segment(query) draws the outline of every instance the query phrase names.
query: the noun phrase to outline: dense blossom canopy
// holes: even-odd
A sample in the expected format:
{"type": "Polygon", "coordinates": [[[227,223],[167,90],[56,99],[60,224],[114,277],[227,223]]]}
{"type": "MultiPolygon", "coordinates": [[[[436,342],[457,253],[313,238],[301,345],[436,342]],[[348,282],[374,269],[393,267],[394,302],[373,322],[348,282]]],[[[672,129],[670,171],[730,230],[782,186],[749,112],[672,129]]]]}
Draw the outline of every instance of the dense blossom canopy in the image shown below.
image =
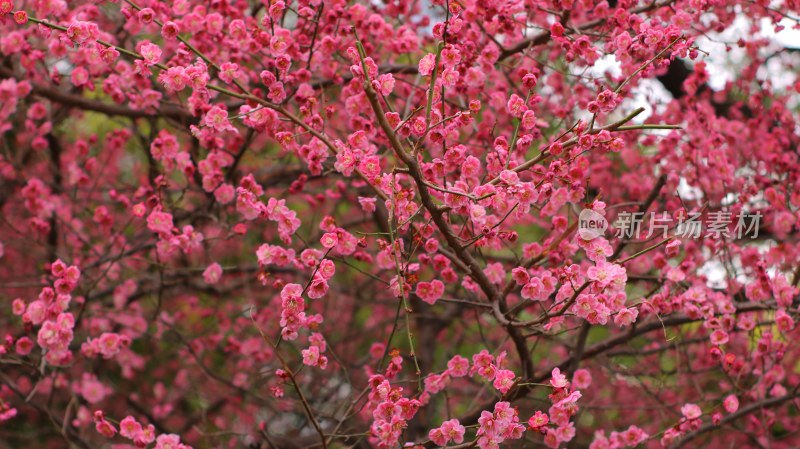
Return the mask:
{"type": "Polygon", "coordinates": [[[796,325],[800,300],[800,132],[796,54],[761,33],[798,25],[799,0],[172,0],[0,0],[0,442],[3,448],[232,449],[551,447],[605,449],[630,447],[787,448],[800,446],[800,350],[796,325]]]}

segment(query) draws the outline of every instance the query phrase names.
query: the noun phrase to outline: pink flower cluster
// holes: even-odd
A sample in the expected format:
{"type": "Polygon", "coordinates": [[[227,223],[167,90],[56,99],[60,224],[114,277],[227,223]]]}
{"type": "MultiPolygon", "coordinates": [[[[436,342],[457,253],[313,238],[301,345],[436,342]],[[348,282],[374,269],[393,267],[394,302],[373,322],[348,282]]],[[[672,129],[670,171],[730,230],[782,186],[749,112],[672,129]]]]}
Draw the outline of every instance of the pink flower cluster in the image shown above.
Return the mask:
{"type": "MultiPolygon", "coordinates": [[[[74,265],[68,266],[60,260],[51,263],[51,273],[56,279],[52,287],[43,288],[38,298],[26,306],[23,300],[19,299],[15,300],[13,306],[15,314],[21,315],[24,322],[36,326],[41,325],[37,337],[37,343],[45,352],[45,359],[52,365],[66,365],[72,360],[72,353],[69,346],[73,339],[74,317],[71,313],[66,312],[72,299],[71,293],[76,286],[80,278],[80,270],[74,265]]],[[[30,352],[31,346],[28,339],[17,343],[18,350],[25,354],[30,352]]]]}
{"type": "Polygon", "coordinates": [[[517,283],[523,285],[521,291],[521,296],[525,299],[537,301],[546,301],[555,290],[557,285],[557,279],[548,270],[544,270],[541,275],[535,276],[530,276],[527,270],[521,267],[516,267],[512,272],[517,283]]]}
{"type": "Polygon", "coordinates": [[[90,338],[82,344],[81,349],[82,354],[90,358],[95,358],[99,355],[106,359],[110,359],[116,356],[124,348],[130,346],[131,340],[129,336],[111,332],[105,332],[98,338],[90,338]]]}
{"type": "Polygon", "coordinates": [[[401,387],[393,387],[382,375],[374,375],[369,378],[370,390],[368,398],[368,407],[372,412],[372,424],[370,428],[370,441],[375,444],[381,449],[386,449],[397,446],[403,431],[407,426],[407,422],[415,416],[421,404],[417,399],[411,399],[403,396],[403,391],[401,387]]]}
{"type": "MultiPolygon", "coordinates": [[[[153,424],[144,425],[140,423],[132,416],[127,416],[119,422],[119,432],[120,436],[132,441],[135,447],[140,448],[144,448],[155,442],[153,449],[193,449],[189,445],[182,443],[179,435],[173,434],[163,434],[156,436],[155,428],[153,424]]],[[[98,410],[93,413],[93,418],[97,432],[109,439],[113,438],[117,434],[117,429],[112,423],[107,420],[103,411],[98,410]]]]}
{"type": "Polygon", "coordinates": [[[83,373],[81,380],[73,383],[73,390],[80,395],[90,404],[96,404],[104,400],[108,395],[112,393],[112,389],[100,382],[95,374],[83,373]]]}
{"type": "Polygon", "coordinates": [[[303,291],[303,287],[298,284],[286,284],[281,291],[280,295],[281,305],[281,317],[280,324],[282,328],[282,335],[285,340],[295,340],[298,335],[298,331],[303,328],[311,328],[315,327],[323,321],[321,315],[307,315],[305,312],[305,302],[302,296],[303,291]]]}
{"type": "Polygon", "coordinates": [[[486,410],[481,412],[481,416],[478,420],[479,427],[477,431],[477,446],[481,449],[498,449],[500,445],[508,440],[514,440],[522,438],[525,429],[524,425],[519,423],[518,411],[508,402],[496,402],[493,413],[486,410]]]}
{"type": "Polygon", "coordinates": [[[480,352],[473,355],[472,358],[472,366],[470,369],[469,374],[473,377],[476,373],[488,381],[493,381],[495,378],[498,370],[498,366],[502,365],[505,361],[507,353],[503,352],[495,358],[488,350],[481,350],[480,352]]]}
{"type": "Polygon", "coordinates": [[[612,431],[607,438],[603,431],[596,431],[592,442],[589,447],[592,449],[619,449],[627,447],[634,448],[638,446],[650,438],[649,435],[637,426],[632,425],[623,432],[612,431]]]}
{"type": "Polygon", "coordinates": [[[4,422],[10,420],[16,416],[17,416],[18,412],[16,408],[10,406],[10,404],[6,402],[0,397],[0,422],[4,422]]]}
{"type": "MultiPolygon", "coordinates": [[[[544,435],[544,442],[548,447],[555,448],[572,440],[576,433],[574,423],[569,420],[578,412],[577,402],[582,396],[578,390],[572,390],[566,376],[557,368],[552,370],[550,384],[554,391],[548,396],[552,404],[547,413],[536,411],[527,422],[530,429],[544,435]]],[[[576,383],[588,386],[591,382],[591,377],[586,370],[578,370],[575,374],[576,383]]]]}
{"type": "Polygon", "coordinates": [[[162,164],[168,173],[178,170],[187,176],[194,172],[194,165],[191,160],[191,155],[186,151],[182,151],[181,146],[176,136],[165,130],[161,130],[150,146],[150,152],[154,159],[162,164]]]}
{"type": "Polygon", "coordinates": [[[128,416],[121,421],[120,420],[119,431],[121,436],[133,440],[135,445],[138,447],[152,443],[155,439],[155,430],[152,424],[144,426],[131,416],[128,416]]]}
{"type": "Polygon", "coordinates": [[[701,408],[697,404],[691,403],[685,403],[680,409],[682,417],[677,425],[671,428],[667,429],[661,439],[662,445],[666,447],[686,433],[699,429],[702,424],[702,415],[704,414],[701,408]]]}
{"type": "Polygon", "coordinates": [[[465,427],[461,425],[458,419],[453,419],[443,422],[441,426],[430,431],[429,436],[430,440],[439,446],[444,446],[451,441],[456,444],[460,444],[464,441],[465,427]]]}
{"type": "MultiPolygon", "coordinates": [[[[148,229],[157,234],[159,238],[156,247],[161,257],[168,259],[180,251],[186,255],[199,248],[204,239],[204,235],[200,232],[196,231],[192,225],[185,225],[179,229],[174,226],[174,217],[170,212],[164,211],[161,205],[155,203],[151,211],[146,220],[148,229]]],[[[142,214],[145,210],[141,210],[142,214]]]]}
{"type": "Polygon", "coordinates": [[[45,445],[106,446],[170,449],[272,445],[272,434],[300,447],[366,444],[384,449],[456,445],[495,449],[502,445],[587,446],[609,449],[691,440],[684,445],[795,447],[800,439],[800,425],[791,413],[797,394],[799,288],[800,168],[796,78],[772,69],[792,70],[792,55],[771,50],[772,38],[755,32],[768,20],[778,33],[798,15],[799,0],[536,1],[466,0],[397,1],[339,0],[200,1],[0,0],[0,295],[8,291],[13,316],[0,315],[0,325],[10,329],[0,342],[0,422],[24,414],[2,432],[16,438],[35,431],[45,445]],[[583,207],[611,221],[631,209],[674,219],[760,212],[759,242],[709,236],[681,240],[677,228],[666,229],[662,243],[581,229],[574,216],[583,207]],[[755,31],[728,45],[707,45],[741,25],[755,31]],[[639,94],[660,82],[671,94],[661,102],[639,94]],[[726,83],[713,83],[719,61],[735,67],[726,83]],[[59,432],[40,431],[56,417],[66,420],[59,432]],[[132,407],[148,420],[123,419],[132,407]],[[719,258],[721,281],[708,274],[719,258]],[[155,429],[187,429],[177,434],[157,434],[155,429]],[[675,356],[678,370],[663,360],[675,356]]]}
{"type": "Polygon", "coordinates": [[[432,305],[443,295],[445,288],[444,283],[439,280],[434,280],[430,282],[418,282],[416,288],[415,293],[425,302],[432,305]]]}
{"type": "Polygon", "coordinates": [[[237,195],[236,204],[237,211],[247,220],[253,220],[259,217],[263,217],[278,223],[278,231],[282,241],[287,244],[291,242],[291,235],[300,227],[300,221],[297,217],[296,212],[286,207],[284,199],[269,198],[268,203],[265,205],[257,198],[263,194],[263,188],[257,184],[250,174],[242,180],[240,186],[236,191],[237,195]]]}
{"type": "Polygon", "coordinates": [[[324,338],[321,334],[314,332],[309,338],[310,345],[308,348],[301,351],[303,359],[303,364],[308,366],[317,367],[323,370],[327,368],[328,362],[328,358],[324,354],[327,348],[324,338]]]}

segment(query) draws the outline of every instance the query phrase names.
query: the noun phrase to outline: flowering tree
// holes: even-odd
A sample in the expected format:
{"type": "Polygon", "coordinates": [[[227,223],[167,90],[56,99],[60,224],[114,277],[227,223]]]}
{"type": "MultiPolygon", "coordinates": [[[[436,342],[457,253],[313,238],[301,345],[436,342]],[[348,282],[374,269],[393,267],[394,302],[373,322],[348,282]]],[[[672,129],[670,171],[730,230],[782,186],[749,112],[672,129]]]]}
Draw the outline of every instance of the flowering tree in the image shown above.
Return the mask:
{"type": "Polygon", "coordinates": [[[798,0],[441,0],[129,1],[0,0],[0,265],[3,339],[0,343],[0,448],[263,448],[267,449],[539,446],[601,449],[631,447],[797,447],[800,442],[800,349],[795,342],[799,292],[800,131],[796,85],[788,72],[798,59],[759,35],[763,23],[778,23],[800,13],[798,0]],[[710,65],[727,60],[727,51],[706,51],[702,45],[743,24],[751,33],[725,45],[739,55],[735,75],[722,88],[709,86],[710,65]],[[791,78],[779,87],[770,76],[777,72],[791,78]],[[667,90],[660,97],[647,93],[657,83],[667,90]]]}

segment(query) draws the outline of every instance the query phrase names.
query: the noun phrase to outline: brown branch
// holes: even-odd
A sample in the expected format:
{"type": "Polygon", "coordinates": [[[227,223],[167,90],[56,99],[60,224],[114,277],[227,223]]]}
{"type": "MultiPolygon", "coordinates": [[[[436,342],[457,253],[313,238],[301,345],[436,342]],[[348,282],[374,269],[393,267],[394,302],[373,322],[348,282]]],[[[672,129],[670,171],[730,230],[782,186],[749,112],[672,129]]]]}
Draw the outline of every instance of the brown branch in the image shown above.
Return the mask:
{"type": "Polygon", "coordinates": [[[502,315],[507,312],[507,306],[500,296],[500,292],[483,271],[478,262],[466,248],[462,246],[457,235],[450,226],[444,214],[444,209],[436,204],[426,185],[424,175],[416,158],[405,150],[401,142],[386,118],[377,94],[374,90],[367,75],[368,71],[364,61],[365,55],[360,40],[357,41],[362,60],[362,66],[364,74],[364,87],[366,94],[380,127],[384,132],[397,156],[403,161],[408,168],[408,173],[414,181],[420,194],[421,203],[430,214],[433,221],[457,257],[469,269],[468,274],[476,282],[492,304],[495,318],[506,328],[514,344],[523,367],[523,377],[533,375],[533,364],[528,352],[527,344],[518,329],[514,328],[502,315]]]}

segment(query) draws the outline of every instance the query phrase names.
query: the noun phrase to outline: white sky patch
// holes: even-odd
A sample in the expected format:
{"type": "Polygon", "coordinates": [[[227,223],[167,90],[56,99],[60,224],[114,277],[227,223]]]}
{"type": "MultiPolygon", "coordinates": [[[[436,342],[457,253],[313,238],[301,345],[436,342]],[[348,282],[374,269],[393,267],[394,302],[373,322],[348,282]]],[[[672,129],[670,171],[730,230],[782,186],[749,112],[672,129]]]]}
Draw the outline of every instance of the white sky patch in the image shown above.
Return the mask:
{"type": "Polygon", "coordinates": [[[743,15],[739,15],[728,28],[721,33],[710,33],[706,36],[699,36],[696,40],[696,46],[704,52],[696,61],[705,61],[709,79],[708,84],[714,90],[723,90],[726,83],[735,79],[737,75],[737,68],[743,61],[746,55],[746,51],[738,47],[737,43],[741,37],[752,37],[751,28],[751,21],[743,15]]]}
{"type": "Polygon", "coordinates": [[[699,275],[706,276],[707,280],[706,285],[710,288],[723,289],[727,288],[727,274],[724,265],[718,259],[710,259],[702,266],[697,271],[699,275]]]}
{"type": "Polygon", "coordinates": [[[622,75],[621,67],[614,54],[606,54],[597,60],[593,66],[588,71],[588,75],[595,77],[603,77],[607,72],[616,78],[622,75]]]}
{"type": "MultiPolygon", "coordinates": [[[[641,107],[645,109],[641,114],[634,118],[633,122],[638,124],[642,123],[653,114],[654,107],[658,107],[667,103],[671,100],[671,96],[661,83],[656,80],[647,78],[649,79],[640,79],[637,86],[631,92],[631,97],[625,101],[632,108],[637,108],[641,107]]],[[[595,65],[588,69],[587,75],[598,78],[604,78],[607,74],[613,77],[619,78],[623,75],[620,63],[618,62],[613,54],[609,54],[602,57],[596,61],[595,65]]]]}
{"type": "MultiPolygon", "coordinates": [[[[800,29],[792,29],[797,24],[792,20],[788,19],[784,19],[777,25],[783,27],[781,31],[776,31],[776,27],[769,19],[762,19],[761,24],[761,34],[765,37],[770,38],[774,43],[773,48],[767,49],[766,54],[769,55],[782,49],[791,49],[800,50],[800,29]]],[[[767,61],[766,66],[759,69],[758,78],[770,81],[774,88],[781,90],[790,89],[798,79],[797,73],[785,69],[785,59],[796,57],[785,53],[771,58],[767,61]]],[[[795,105],[798,104],[795,97],[795,105]]]]}
{"type": "Polygon", "coordinates": [[[701,188],[694,187],[688,184],[685,178],[681,178],[678,186],[677,190],[680,196],[684,200],[689,201],[693,201],[701,199],[703,195],[701,188]]]}
{"type": "MultiPolygon", "coordinates": [[[[714,90],[721,90],[725,88],[726,83],[735,79],[746,56],[746,51],[736,45],[741,36],[752,37],[750,21],[741,14],[728,29],[721,33],[710,33],[706,36],[699,36],[695,44],[708,55],[702,54],[696,61],[704,60],[709,77],[709,86],[714,90]]],[[[627,100],[632,108],[644,107],[645,111],[633,121],[642,124],[652,113],[654,107],[658,108],[670,101],[671,95],[656,79],[642,79],[632,91],[632,97],[627,100]]],[[[784,48],[793,48],[800,49],[800,29],[793,29],[795,22],[790,19],[783,19],[779,24],[785,28],[776,32],[775,27],[769,19],[762,19],[759,25],[759,35],[773,40],[774,44],[764,51],[770,54],[784,48]]],[[[775,89],[785,89],[790,87],[798,80],[798,75],[784,69],[784,63],[778,58],[771,58],[759,73],[759,79],[770,82],[775,89]]],[[[607,73],[617,78],[623,75],[620,64],[612,53],[600,58],[587,74],[594,77],[604,77],[607,73]]]]}
{"type": "Polygon", "coordinates": [[[61,60],[56,61],[54,65],[59,74],[63,75],[67,75],[71,73],[73,66],[68,60],[64,59],[59,59],[61,60]]]}
{"type": "MultiPolygon", "coordinates": [[[[763,37],[772,40],[772,44],[761,50],[763,56],[769,56],[785,48],[800,49],[800,29],[792,29],[797,23],[790,19],[784,19],[777,24],[784,28],[776,32],[776,27],[771,20],[764,18],[755,26],[751,26],[751,21],[743,15],[739,15],[734,21],[731,26],[721,33],[710,33],[706,36],[699,36],[696,41],[696,45],[709,55],[704,55],[697,59],[705,62],[709,76],[709,86],[716,91],[724,88],[727,82],[734,80],[738,75],[740,68],[746,57],[746,50],[738,47],[738,41],[742,38],[752,39],[756,37],[763,37]]],[[[762,81],[767,81],[776,89],[781,90],[791,87],[797,79],[797,75],[786,69],[780,57],[772,57],[767,62],[766,67],[760,67],[757,78],[762,81]]]]}
{"type": "Polygon", "coordinates": [[[792,27],[796,26],[796,22],[786,17],[777,24],[783,27],[783,29],[776,32],[775,27],[769,19],[763,18],[761,24],[761,34],[765,37],[771,38],[777,43],[785,47],[800,49],[800,29],[795,29],[792,27]]]}

